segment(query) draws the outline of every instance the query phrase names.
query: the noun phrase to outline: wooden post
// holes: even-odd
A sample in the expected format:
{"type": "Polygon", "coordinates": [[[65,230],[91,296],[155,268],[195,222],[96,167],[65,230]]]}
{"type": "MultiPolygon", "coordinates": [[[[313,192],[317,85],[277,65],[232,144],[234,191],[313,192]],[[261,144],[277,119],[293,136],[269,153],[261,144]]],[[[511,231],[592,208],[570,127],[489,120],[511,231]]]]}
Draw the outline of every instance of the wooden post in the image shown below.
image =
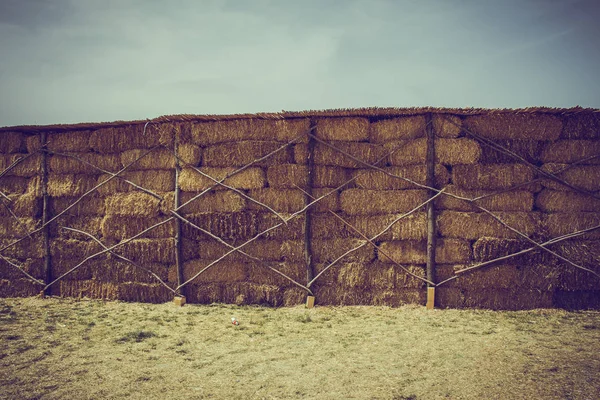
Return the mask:
{"type": "MultiPolygon", "coordinates": [[[[314,267],[312,257],[312,208],[307,209],[305,214],[304,233],[305,255],[306,272],[307,282],[310,282],[314,276],[314,267]]],[[[308,149],[308,160],[307,164],[308,176],[305,198],[305,204],[309,204],[312,200],[314,180],[314,150],[315,142],[313,138],[309,136],[308,149]]],[[[312,119],[310,125],[312,133],[315,123],[312,119]]]]}
{"type": "MultiPolygon", "coordinates": [[[[179,218],[175,218],[175,241],[176,253],[175,251],[177,274],[178,286],[185,282],[183,271],[181,242],[181,222],[179,218]]],[[[174,154],[176,159],[175,168],[175,186],[174,205],[174,209],[178,208],[180,204],[180,189],[178,181],[181,170],[181,168],[178,156],[178,148],[179,134],[174,130],[174,154]]],[[[180,297],[176,297],[174,300],[175,304],[182,306],[185,304],[186,287],[185,286],[178,289],[180,297]]]]}
{"type": "MultiPolygon", "coordinates": [[[[42,153],[41,164],[41,172],[42,208],[42,224],[45,225],[50,218],[49,213],[47,182],[48,184],[47,161],[47,132],[41,132],[41,149],[42,153]]],[[[44,225],[42,232],[44,251],[44,281],[46,285],[52,282],[52,274],[50,248],[49,227],[44,225]]],[[[51,295],[52,291],[52,287],[49,287],[42,291],[43,296],[42,297],[51,295]]]]}
{"type": "MultiPolygon", "coordinates": [[[[437,233],[436,228],[435,201],[432,201],[427,204],[427,255],[426,278],[431,282],[435,282],[435,257],[437,233]]],[[[427,144],[427,175],[426,184],[430,187],[435,187],[435,133],[433,127],[431,112],[426,115],[427,128],[426,126],[427,144]]],[[[435,288],[428,284],[427,301],[427,308],[433,308],[434,304],[435,288]]],[[[430,190],[430,197],[434,196],[436,193],[430,190]]]]}

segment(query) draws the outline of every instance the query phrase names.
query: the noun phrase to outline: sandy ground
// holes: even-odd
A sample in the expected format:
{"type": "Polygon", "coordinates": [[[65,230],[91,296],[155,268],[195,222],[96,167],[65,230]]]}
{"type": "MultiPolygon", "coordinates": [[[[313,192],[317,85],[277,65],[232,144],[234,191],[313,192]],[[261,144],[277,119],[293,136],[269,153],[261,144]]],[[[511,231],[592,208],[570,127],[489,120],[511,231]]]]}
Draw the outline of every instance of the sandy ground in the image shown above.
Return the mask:
{"type": "Polygon", "coordinates": [[[540,310],[517,312],[500,312],[469,310],[427,310],[422,307],[361,307],[271,308],[222,305],[176,307],[172,303],[162,305],[58,299],[0,299],[0,399],[257,399],[288,398],[325,399],[432,399],[436,398],[467,399],[493,398],[502,399],[597,399],[600,392],[600,312],[569,312],[558,310],[540,310]],[[231,324],[232,315],[240,321],[239,327],[231,324]]]}

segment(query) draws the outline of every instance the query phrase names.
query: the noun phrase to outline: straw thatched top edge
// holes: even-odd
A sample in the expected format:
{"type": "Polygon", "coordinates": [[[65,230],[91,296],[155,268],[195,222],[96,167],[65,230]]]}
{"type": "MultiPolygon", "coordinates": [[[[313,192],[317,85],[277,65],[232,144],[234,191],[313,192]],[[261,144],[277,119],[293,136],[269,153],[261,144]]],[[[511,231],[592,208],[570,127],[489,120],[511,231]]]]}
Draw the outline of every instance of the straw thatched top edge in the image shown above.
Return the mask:
{"type": "Polygon", "coordinates": [[[145,120],[86,123],[43,125],[26,125],[7,127],[0,127],[0,132],[8,131],[28,133],[47,132],[59,132],[81,130],[87,130],[145,124],[149,122],[156,123],[183,122],[204,122],[241,119],[261,119],[274,120],[316,117],[364,117],[387,118],[434,113],[464,116],[512,113],[516,114],[525,113],[540,113],[558,115],[565,115],[585,113],[600,113],[600,109],[578,107],[568,108],[533,107],[513,109],[457,108],[418,107],[406,108],[378,107],[343,109],[312,110],[300,111],[285,111],[269,113],[224,114],[220,115],[211,114],[201,115],[187,114],[167,115],[145,120]]]}

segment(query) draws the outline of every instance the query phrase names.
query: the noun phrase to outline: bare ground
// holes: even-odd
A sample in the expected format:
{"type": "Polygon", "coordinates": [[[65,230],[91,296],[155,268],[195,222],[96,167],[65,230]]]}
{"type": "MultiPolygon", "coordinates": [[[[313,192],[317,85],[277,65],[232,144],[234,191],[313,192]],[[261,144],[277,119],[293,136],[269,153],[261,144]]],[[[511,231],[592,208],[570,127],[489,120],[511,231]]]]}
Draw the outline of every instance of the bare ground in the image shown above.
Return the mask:
{"type": "Polygon", "coordinates": [[[309,310],[301,307],[279,309],[222,305],[176,307],[173,303],[158,305],[84,300],[26,298],[22,299],[0,299],[0,399],[204,399],[302,398],[313,399],[430,399],[437,398],[466,399],[597,399],[600,392],[600,311],[568,312],[560,310],[501,312],[470,310],[427,310],[422,307],[318,307],[309,310]],[[230,324],[233,315],[240,321],[239,327],[230,324]]]}

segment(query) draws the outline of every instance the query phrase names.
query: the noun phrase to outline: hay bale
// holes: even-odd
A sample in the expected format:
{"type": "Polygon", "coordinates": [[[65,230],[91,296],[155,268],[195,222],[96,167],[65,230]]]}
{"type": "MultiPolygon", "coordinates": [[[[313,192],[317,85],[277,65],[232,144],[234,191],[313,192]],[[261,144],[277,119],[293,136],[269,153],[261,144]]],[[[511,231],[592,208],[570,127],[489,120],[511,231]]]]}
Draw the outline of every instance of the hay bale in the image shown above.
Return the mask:
{"type": "Polygon", "coordinates": [[[144,135],[144,125],[133,125],[117,127],[103,128],[92,131],[89,137],[89,145],[92,150],[101,153],[116,153],[136,149],[148,149],[165,143],[161,138],[162,134],[153,123],[148,125],[144,135]]]}
{"type": "Polygon", "coordinates": [[[541,308],[551,308],[553,304],[553,292],[549,291],[530,290],[522,289],[517,290],[505,289],[497,289],[491,290],[488,289],[484,290],[464,290],[464,307],[469,308],[481,308],[495,310],[521,310],[541,308]]]}
{"type": "Polygon", "coordinates": [[[522,113],[512,113],[498,113],[482,115],[468,116],[464,118],[464,126],[468,130],[486,138],[493,139],[518,139],[541,140],[557,140],[560,135],[562,128],[562,121],[555,116],[546,114],[522,113]]]}
{"type": "Polygon", "coordinates": [[[366,141],[369,137],[369,120],[366,118],[342,117],[344,118],[318,118],[316,124],[316,136],[324,140],[331,141],[366,141]]]}
{"type": "MultiPolygon", "coordinates": [[[[283,288],[293,286],[291,282],[262,264],[257,263],[249,265],[249,279],[254,283],[277,286],[283,288]]],[[[285,274],[299,283],[306,283],[307,270],[305,263],[287,262],[269,263],[270,266],[285,274]]]]}
{"type": "MultiPolygon", "coordinates": [[[[379,165],[385,165],[385,157],[388,152],[382,145],[368,143],[346,142],[336,142],[329,143],[336,147],[336,150],[321,143],[316,143],[314,147],[314,163],[317,165],[325,165],[342,167],[347,168],[364,168],[364,164],[354,160],[345,154],[337,150],[338,149],[367,164],[374,164],[379,161],[379,165]]],[[[308,145],[304,144],[298,144],[294,146],[294,161],[298,164],[307,164],[308,158],[308,145]]]]}
{"type": "Polygon", "coordinates": [[[26,235],[24,229],[28,232],[32,231],[39,227],[40,222],[32,218],[19,218],[18,222],[11,216],[0,217],[0,238],[19,238],[26,235]]]}
{"type": "MultiPolygon", "coordinates": [[[[166,218],[153,217],[125,216],[121,215],[108,215],[101,220],[100,228],[102,236],[106,239],[114,239],[119,240],[126,239],[135,235],[149,227],[158,223],[166,218]]],[[[145,238],[171,238],[175,236],[175,220],[165,223],[144,234],[145,238]]]]}
{"type": "Polygon", "coordinates": [[[80,230],[88,233],[100,239],[103,235],[101,227],[103,221],[103,217],[85,216],[66,216],[60,218],[58,221],[49,225],[49,233],[51,237],[66,239],[88,239],[80,233],[75,232],[64,229],[61,227],[68,227],[80,230]]]}
{"type": "Polygon", "coordinates": [[[149,151],[145,149],[133,149],[121,153],[121,162],[124,167],[132,163],[135,163],[128,167],[128,171],[143,170],[173,170],[176,165],[176,160],[173,152],[168,149],[156,149],[144,156],[144,154],[149,151]]]}
{"type": "Polygon", "coordinates": [[[149,125],[148,128],[154,130],[158,136],[158,142],[163,146],[167,148],[172,148],[173,146],[175,137],[181,137],[181,124],[177,123],[172,123],[168,123],[156,124],[149,125]]]}
{"type": "MultiPolygon", "coordinates": [[[[95,195],[88,195],[81,201],[67,211],[66,216],[103,216],[105,213],[105,199],[95,195]]],[[[61,197],[59,198],[50,198],[49,204],[50,206],[50,211],[52,215],[56,215],[66,209],[79,199],[75,197],[61,197]]]]}
{"type": "MultiPolygon", "coordinates": [[[[185,214],[190,214],[210,212],[215,212],[219,213],[228,212],[238,212],[243,211],[246,207],[246,199],[237,193],[230,191],[217,191],[207,193],[191,202],[179,211],[185,214]]],[[[170,193],[163,195],[164,199],[161,203],[161,210],[164,214],[169,215],[174,203],[174,193],[170,193]]],[[[196,196],[196,193],[182,192],[180,198],[180,204],[183,204],[196,196]]]]}
{"type": "MultiPolygon", "coordinates": [[[[72,281],[83,281],[92,279],[97,265],[93,262],[96,260],[89,260],[78,268],[62,278],[61,280],[72,281]]],[[[52,270],[53,278],[56,278],[68,272],[80,262],[84,259],[79,255],[78,257],[74,257],[70,260],[59,262],[53,259],[52,270]]]]}
{"type": "Polygon", "coordinates": [[[435,133],[437,137],[444,138],[455,138],[459,137],[462,131],[462,121],[460,117],[455,115],[441,114],[434,114],[432,118],[433,128],[435,133]]]}
{"type": "Polygon", "coordinates": [[[548,212],[592,212],[600,210],[600,200],[587,195],[574,192],[545,189],[536,196],[536,205],[540,210],[548,212]]]}
{"type": "Polygon", "coordinates": [[[321,263],[329,263],[333,261],[343,254],[352,249],[363,245],[363,246],[344,257],[343,262],[360,262],[367,263],[375,259],[374,247],[369,243],[361,239],[346,238],[348,239],[338,239],[320,240],[312,242],[312,253],[313,261],[321,263]]]}
{"type": "Polygon", "coordinates": [[[223,301],[227,303],[231,303],[239,305],[256,304],[276,307],[282,305],[282,291],[277,286],[263,285],[245,282],[237,282],[223,285],[223,301]]]}
{"type": "Polygon", "coordinates": [[[293,119],[271,120],[249,119],[239,119],[237,120],[217,121],[196,123],[191,126],[191,133],[193,142],[201,146],[208,146],[228,142],[234,142],[246,140],[265,140],[283,142],[287,142],[304,132],[308,132],[310,125],[310,119],[293,119]]]}
{"type": "MultiPolygon", "coordinates": [[[[435,150],[436,154],[435,161],[444,165],[473,164],[479,160],[481,153],[480,145],[474,140],[466,138],[459,138],[457,139],[437,139],[435,143],[435,150]]],[[[390,164],[400,166],[415,164],[422,164],[426,162],[427,146],[426,138],[402,141],[390,142],[386,144],[386,149],[389,151],[400,148],[389,156],[390,164]]]]}
{"type": "Polygon", "coordinates": [[[482,189],[489,190],[506,189],[516,185],[529,182],[535,178],[534,170],[528,166],[521,164],[478,164],[476,165],[458,165],[452,168],[452,180],[453,184],[466,189],[482,189]]]}
{"type": "Polygon", "coordinates": [[[444,309],[451,308],[464,308],[464,301],[465,297],[462,289],[449,287],[440,287],[436,288],[435,295],[435,307],[444,309]]]}
{"type": "MultiPolygon", "coordinates": [[[[287,241],[259,239],[243,247],[241,250],[253,257],[268,261],[277,261],[304,262],[305,258],[304,253],[304,243],[301,241],[285,240],[287,241]]],[[[196,253],[198,258],[205,260],[215,260],[231,250],[231,248],[214,240],[196,241],[186,243],[187,246],[195,246],[197,249],[196,253]]],[[[231,260],[247,262],[251,261],[248,257],[238,252],[234,252],[227,256],[227,260],[231,260]]]]}
{"type": "Polygon", "coordinates": [[[87,152],[91,150],[90,139],[91,132],[88,129],[83,131],[59,132],[47,134],[47,148],[51,151],[61,152],[65,151],[78,152],[87,152]]]}
{"type": "MultiPolygon", "coordinates": [[[[484,236],[503,238],[519,238],[519,236],[501,224],[489,214],[483,213],[475,213],[448,211],[442,211],[439,215],[437,221],[437,227],[440,235],[446,237],[462,238],[472,240],[476,240],[484,236]]],[[[519,212],[496,212],[495,214],[508,225],[529,236],[542,232],[542,225],[540,213],[530,212],[531,213],[519,212]]]]}
{"type": "Polygon", "coordinates": [[[371,305],[373,296],[371,292],[363,290],[363,288],[343,288],[338,285],[334,286],[324,286],[316,286],[313,291],[315,294],[317,305],[342,305],[346,306],[359,305],[371,305]]]}
{"type": "Polygon", "coordinates": [[[129,193],[118,193],[106,198],[106,215],[108,215],[142,217],[157,217],[159,213],[160,200],[144,192],[131,192],[129,193]]]}
{"type": "Polygon", "coordinates": [[[564,116],[563,118],[564,126],[560,137],[563,139],[596,139],[600,138],[600,115],[597,113],[578,113],[564,116]]]}
{"type": "MultiPolygon", "coordinates": [[[[394,190],[413,189],[418,187],[400,178],[392,177],[381,171],[373,170],[357,170],[352,175],[357,177],[355,181],[357,187],[363,189],[386,190],[394,190]]],[[[388,167],[383,169],[388,173],[406,178],[423,185],[427,182],[427,165],[411,165],[402,167],[388,167]]],[[[446,167],[437,163],[435,167],[435,183],[438,187],[443,186],[449,182],[450,176],[446,167]]]]}
{"type": "Polygon", "coordinates": [[[61,280],[58,285],[58,295],[62,297],[99,299],[110,300],[120,300],[119,286],[116,284],[104,282],[100,282],[93,280],[81,280],[71,281],[61,280]]]}
{"type": "MultiPolygon", "coordinates": [[[[10,259],[11,262],[22,266],[22,270],[35,278],[43,281],[45,276],[44,266],[44,262],[42,258],[28,258],[21,263],[20,260],[10,259]]],[[[19,279],[24,279],[27,277],[21,272],[20,272],[13,266],[8,265],[3,259],[0,259],[0,279],[14,280],[19,279]]]]}
{"type": "Polygon", "coordinates": [[[342,185],[348,181],[351,177],[349,171],[342,168],[327,166],[322,166],[318,165],[314,167],[313,188],[336,188],[342,185]]]}
{"type": "Polygon", "coordinates": [[[299,288],[295,287],[287,288],[283,293],[282,306],[287,307],[291,307],[305,303],[307,296],[307,292],[299,288]]]}
{"type": "MultiPolygon", "coordinates": [[[[478,200],[475,204],[491,211],[532,211],[534,203],[534,195],[530,191],[524,190],[517,190],[495,194],[493,191],[483,190],[469,190],[463,189],[454,185],[447,185],[444,193],[452,194],[471,199],[481,196],[493,194],[491,196],[478,200]]],[[[478,211],[477,207],[469,202],[452,197],[448,195],[442,195],[435,200],[436,208],[441,209],[463,211],[478,211]]]]}
{"type": "MultiPolygon", "coordinates": [[[[146,170],[144,171],[138,171],[124,172],[98,189],[98,194],[107,196],[116,193],[130,192],[140,190],[129,183],[125,181],[125,179],[146,189],[155,192],[167,192],[175,190],[175,170],[146,170]]],[[[99,184],[111,178],[111,176],[106,174],[98,176],[97,183],[99,184]]]]}
{"type": "Polygon", "coordinates": [[[25,148],[28,153],[33,153],[38,151],[42,148],[41,139],[41,135],[39,134],[35,134],[31,135],[27,135],[24,139],[25,143],[25,148]]]}
{"type": "Polygon", "coordinates": [[[42,211],[42,199],[31,193],[27,193],[23,195],[9,195],[10,202],[3,199],[4,206],[0,206],[0,216],[10,216],[13,214],[19,217],[27,217],[40,218],[42,211]]]}
{"type": "MultiPolygon", "coordinates": [[[[327,196],[324,197],[311,207],[311,211],[320,212],[325,212],[332,211],[336,212],[340,210],[339,192],[336,191],[330,194],[328,194],[334,190],[334,188],[316,188],[312,190],[312,195],[316,200],[322,196],[327,196]]],[[[308,201],[313,201],[309,197],[308,201]]]]}
{"type": "Polygon", "coordinates": [[[371,305],[383,306],[398,307],[410,304],[415,304],[424,305],[426,301],[426,289],[401,289],[403,290],[388,291],[374,292],[372,298],[371,305]]]}
{"type": "MultiPolygon", "coordinates": [[[[25,159],[18,164],[5,174],[4,176],[33,177],[41,173],[41,154],[36,154],[25,159]]],[[[15,153],[10,154],[0,154],[0,172],[4,171],[16,161],[27,156],[27,154],[15,153]]]]}
{"type": "Polygon", "coordinates": [[[368,268],[362,262],[348,262],[335,267],[337,271],[337,282],[340,288],[357,289],[361,288],[366,290],[367,284],[368,268]]]}
{"type": "MultiPolygon", "coordinates": [[[[532,247],[531,243],[523,239],[505,239],[490,237],[482,237],[477,239],[473,245],[473,259],[477,262],[481,262],[490,260],[507,255],[519,252],[520,251],[532,247]]],[[[516,262],[519,264],[524,261],[524,257],[531,257],[528,252],[526,255],[521,256],[512,259],[512,262],[516,262]]]]}
{"type": "MultiPolygon", "coordinates": [[[[527,140],[496,140],[493,142],[512,152],[520,156],[520,157],[533,164],[537,164],[539,160],[541,152],[546,143],[545,141],[527,140]]],[[[487,145],[482,144],[482,155],[479,162],[486,164],[505,163],[517,163],[521,161],[518,158],[495,149],[487,145]]]]}
{"type": "Polygon", "coordinates": [[[308,188],[308,168],[306,165],[292,164],[282,164],[280,165],[275,165],[268,168],[267,173],[267,180],[270,188],[294,188],[297,186],[303,188],[308,188]]]}
{"type": "MultiPolygon", "coordinates": [[[[32,239],[28,238],[2,251],[3,256],[16,259],[20,261],[26,260],[30,258],[35,259],[44,257],[44,250],[43,241],[39,238],[35,237],[32,239]]],[[[0,249],[11,244],[15,241],[13,238],[7,238],[5,239],[0,239],[0,249]]]]}
{"type": "MultiPolygon", "coordinates": [[[[574,166],[564,172],[560,172],[557,176],[573,186],[589,191],[600,191],[600,165],[583,165],[581,166],[574,166]]],[[[543,179],[541,184],[545,187],[556,190],[569,191],[572,189],[562,184],[550,179],[543,179]]],[[[560,170],[568,167],[568,164],[560,164],[551,163],[542,165],[541,169],[547,172],[555,174],[560,170]]]]}
{"type": "MultiPolygon", "coordinates": [[[[427,251],[427,243],[424,241],[392,241],[381,243],[380,247],[381,251],[378,254],[378,258],[381,262],[388,263],[394,262],[402,264],[425,264],[427,261],[426,257],[427,251]],[[389,255],[391,259],[387,256],[382,253],[389,255]]],[[[436,262],[441,263],[456,263],[469,262],[472,256],[470,243],[466,240],[454,239],[439,239],[436,249],[436,262]]]]}
{"type": "MultiPolygon", "coordinates": [[[[592,270],[600,275],[600,241],[596,240],[569,240],[552,246],[552,249],[561,255],[575,263],[592,270]]],[[[560,260],[555,260],[557,270],[560,275],[559,282],[559,289],[564,290],[600,290],[600,279],[589,272],[577,269],[560,260]]]]}
{"type": "MultiPolygon", "coordinates": [[[[398,221],[383,235],[379,237],[379,240],[426,239],[427,235],[427,227],[426,214],[423,212],[417,212],[406,217],[398,221]]],[[[323,214],[313,214],[312,234],[313,238],[319,239],[341,237],[339,238],[356,237],[361,237],[355,232],[329,213],[323,214]]],[[[355,216],[346,218],[347,222],[357,229],[358,231],[371,238],[379,234],[390,224],[402,215],[400,214],[388,214],[387,215],[355,216]]]]}
{"type": "Polygon", "coordinates": [[[10,280],[0,279],[0,298],[15,297],[28,297],[38,295],[41,289],[41,285],[36,284],[31,281],[27,279],[16,279],[10,280]]]}
{"type": "Polygon", "coordinates": [[[358,189],[349,189],[342,192],[340,196],[340,201],[341,209],[346,213],[352,215],[360,215],[383,214],[403,212],[409,211],[427,200],[429,196],[426,190],[392,190],[382,191],[358,189]]]}
{"type": "MultiPolygon", "coordinates": [[[[395,276],[394,287],[402,290],[412,288],[424,288],[426,283],[421,280],[416,278],[397,266],[394,266],[396,272],[395,276]]],[[[426,272],[424,266],[416,265],[408,265],[403,266],[413,274],[419,277],[424,278],[426,277],[426,272]]]]}
{"type": "Polygon", "coordinates": [[[580,290],[582,291],[555,291],[553,299],[553,307],[562,308],[569,310],[580,310],[593,309],[597,310],[600,309],[600,292],[595,290],[593,291],[580,290]]]}
{"type": "Polygon", "coordinates": [[[178,146],[178,151],[177,153],[180,160],[186,165],[195,166],[199,166],[202,159],[202,149],[198,146],[193,144],[187,143],[183,143],[178,146]]]}
{"type": "MultiPolygon", "coordinates": [[[[254,237],[258,232],[258,214],[255,212],[236,212],[232,213],[207,213],[193,214],[186,216],[189,221],[202,228],[225,240],[244,241],[254,237]]],[[[209,236],[188,224],[182,223],[182,233],[183,237],[197,240],[209,240],[209,236]]]]}
{"type": "MultiPolygon", "coordinates": [[[[305,215],[299,215],[288,221],[287,225],[284,224],[272,230],[261,236],[263,239],[288,240],[297,240],[304,239],[305,215]]],[[[260,212],[256,214],[257,216],[257,233],[263,232],[271,227],[281,224],[281,220],[273,214],[269,212],[260,212]]],[[[283,218],[288,218],[289,214],[283,214],[283,218]]]]}
{"type": "MultiPolygon", "coordinates": [[[[60,155],[51,155],[48,159],[48,163],[49,171],[56,174],[90,174],[95,175],[100,173],[99,170],[77,159],[71,157],[60,155]]],[[[73,156],[92,164],[97,167],[111,172],[116,172],[122,168],[121,157],[117,154],[74,153],[67,153],[73,156]]]]}
{"type": "Polygon", "coordinates": [[[25,137],[22,133],[16,132],[5,132],[0,132],[0,153],[16,153],[22,151],[25,137]]]}
{"type": "Polygon", "coordinates": [[[419,138],[425,136],[426,121],[424,116],[410,116],[401,118],[387,119],[373,122],[370,127],[369,140],[374,143],[383,143],[395,140],[402,140],[419,138]]]}
{"type": "MultiPolygon", "coordinates": [[[[213,145],[204,149],[203,158],[203,165],[210,167],[239,167],[247,165],[267,155],[280,148],[282,144],[277,142],[269,141],[248,141],[243,141],[213,145]]],[[[272,155],[267,159],[253,165],[256,166],[266,166],[291,162],[291,156],[289,148],[280,151],[272,155]]]]}
{"type": "Polygon", "coordinates": [[[87,257],[103,249],[96,242],[89,240],[67,239],[55,238],[50,241],[50,255],[51,255],[54,268],[57,268],[60,264],[70,265],[69,269],[77,264],[87,257]]]}
{"type": "Polygon", "coordinates": [[[394,265],[384,264],[379,262],[375,262],[371,264],[370,263],[366,280],[366,284],[369,288],[379,290],[390,290],[396,288],[397,278],[397,271],[402,270],[394,265]]]}
{"type": "Polygon", "coordinates": [[[173,293],[162,285],[157,283],[140,283],[128,282],[120,284],[118,288],[119,296],[119,300],[128,302],[159,303],[165,303],[173,299],[173,293]]]}
{"type": "Polygon", "coordinates": [[[21,195],[28,191],[29,183],[31,179],[22,177],[3,176],[5,177],[0,178],[0,191],[6,195],[17,194],[21,195]]]}
{"type": "Polygon", "coordinates": [[[186,293],[186,302],[190,303],[199,304],[210,304],[222,301],[222,285],[214,283],[209,283],[207,284],[189,284],[185,287],[186,293]]]}
{"type": "MultiPolygon", "coordinates": [[[[559,141],[548,143],[544,148],[539,159],[544,163],[564,163],[568,164],[593,156],[600,155],[600,141],[596,140],[559,140],[559,141]]],[[[600,157],[597,157],[584,163],[585,164],[600,164],[600,157]]]]}
{"type": "Polygon", "coordinates": [[[169,239],[165,238],[159,239],[145,239],[136,239],[114,249],[116,253],[142,265],[151,263],[174,264],[175,262],[175,252],[176,252],[174,239],[169,239]]]}
{"type": "MultiPolygon", "coordinates": [[[[303,192],[299,190],[289,189],[283,189],[266,188],[262,189],[251,190],[249,194],[252,198],[262,203],[267,205],[278,212],[287,213],[293,213],[302,209],[305,205],[305,196],[303,192]]],[[[260,210],[265,211],[264,207],[249,201],[248,208],[252,210],[260,210]]]]}
{"type": "MultiPolygon", "coordinates": [[[[550,237],[556,237],[600,225],[600,213],[587,212],[579,213],[569,212],[571,213],[553,213],[544,215],[544,228],[550,237]]],[[[600,229],[598,229],[579,237],[582,239],[587,239],[600,238],[600,229]]]]}
{"type": "MultiPolygon", "coordinates": [[[[252,189],[259,189],[265,187],[266,183],[265,175],[263,169],[259,168],[249,168],[226,179],[223,183],[234,188],[247,190],[252,189]]],[[[189,192],[199,192],[216,185],[215,189],[227,189],[219,185],[213,180],[204,176],[192,168],[183,168],[179,176],[179,185],[181,190],[189,192]]],[[[201,167],[201,171],[217,180],[221,180],[236,170],[236,168],[223,168],[201,167]]]]}
{"type": "Polygon", "coordinates": [[[47,186],[48,195],[52,197],[75,197],[80,196],[87,192],[96,186],[97,180],[95,176],[69,174],[63,175],[49,174],[47,186]]]}
{"type": "MultiPolygon", "coordinates": [[[[340,262],[331,267],[324,272],[319,276],[315,282],[320,286],[327,285],[337,285],[337,281],[338,269],[344,262],[340,262]]],[[[314,278],[325,269],[330,263],[313,263],[314,278]]],[[[313,289],[314,292],[314,286],[313,289]]]]}

